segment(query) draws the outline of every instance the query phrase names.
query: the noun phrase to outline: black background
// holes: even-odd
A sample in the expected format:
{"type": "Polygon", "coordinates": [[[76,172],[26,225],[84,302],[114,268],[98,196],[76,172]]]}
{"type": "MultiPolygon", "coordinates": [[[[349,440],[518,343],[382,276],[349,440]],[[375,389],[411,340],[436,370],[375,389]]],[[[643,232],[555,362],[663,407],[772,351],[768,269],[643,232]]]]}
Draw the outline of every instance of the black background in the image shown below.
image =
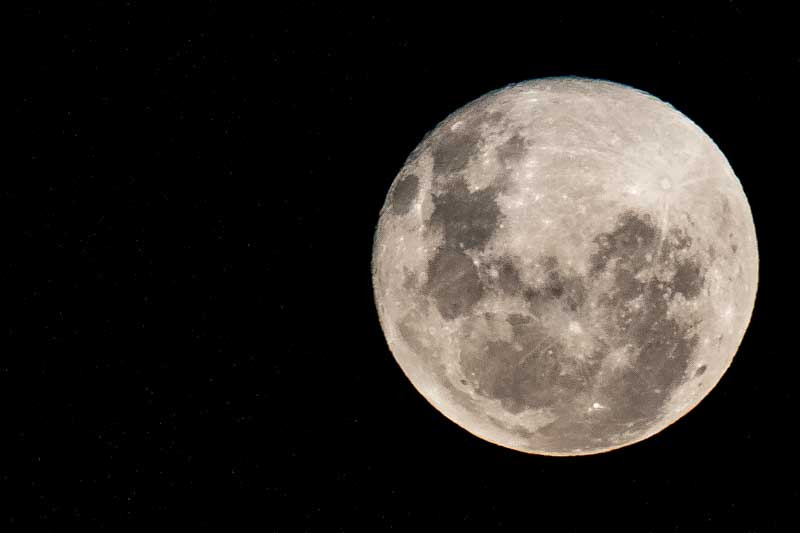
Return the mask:
{"type": "Polygon", "coordinates": [[[2,523],[5,527],[60,529],[68,522],[112,530],[170,525],[325,531],[498,529],[557,531],[790,531],[798,495],[796,348],[784,341],[792,331],[793,269],[781,250],[794,242],[790,189],[796,177],[800,49],[788,11],[736,2],[709,2],[683,10],[650,7],[651,2],[615,7],[554,4],[351,7],[306,2],[287,7],[206,1],[187,3],[96,2],[55,8],[31,4],[14,14],[5,81],[11,139],[1,192],[3,347],[0,357],[2,523]],[[391,357],[377,319],[370,277],[371,245],[377,217],[390,183],[413,148],[446,115],[484,93],[516,81],[551,75],[601,77],[646,90],[676,106],[705,130],[724,151],[750,199],[759,238],[761,278],[755,316],[733,365],[710,395],[688,415],[652,439],[611,453],[574,459],[530,456],[485,443],[445,419],[416,392],[391,357]]]}

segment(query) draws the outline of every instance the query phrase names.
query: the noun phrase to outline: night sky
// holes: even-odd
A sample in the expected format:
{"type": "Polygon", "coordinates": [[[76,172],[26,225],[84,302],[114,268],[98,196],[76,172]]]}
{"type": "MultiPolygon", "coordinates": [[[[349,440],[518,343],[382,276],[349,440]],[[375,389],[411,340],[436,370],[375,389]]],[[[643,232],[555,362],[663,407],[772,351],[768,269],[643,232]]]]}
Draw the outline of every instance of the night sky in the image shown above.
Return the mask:
{"type": "Polygon", "coordinates": [[[793,16],[777,3],[710,2],[680,11],[646,2],[612,7],[560,3],[434,7],[423,3],[364,8],[296,1],[291,8],[260,2],[119,2],[37,3],[11,11],[11,43],[5,50],[7,162],[0,190],[0,300],[2,307],[0,366],[0,530],[140,530],[171,526],[192,530],[325,531],[498,531],[791,531],[798,526],[798,444],[792,437],[798,417],[796,318],[795,201],[800,82],[800,48],[793,16]],[[598,77],[634,86],[671,103],[700,126],[726,154],[750,201],[759,241],[761,278],[753,320],[732,366],[712,393],[689,414],[652,439],[610,453],[569,459],[527,455],[483,442],[442,417],[411,385],[391,356],[378,321],[371,284],[371,248],[378,215],[392,180],[426,132],[465,103],[512,82],[552,75],[598,77]]]}

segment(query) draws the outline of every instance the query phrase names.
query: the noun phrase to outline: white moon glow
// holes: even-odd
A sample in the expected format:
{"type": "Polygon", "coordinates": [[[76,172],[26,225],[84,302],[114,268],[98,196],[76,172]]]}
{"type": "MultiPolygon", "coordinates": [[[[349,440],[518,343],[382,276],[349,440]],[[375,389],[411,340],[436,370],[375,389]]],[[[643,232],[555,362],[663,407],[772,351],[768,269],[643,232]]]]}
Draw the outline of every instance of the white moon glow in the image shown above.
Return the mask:
{"type": "Polygon", "coordinates": [[[488,94],[452,114],[423,139],[395,179],[382,210],[373,249],[373,283],[380,321],[397,362],[419,392],[444,415],[480,438],[525,452],[553,455],[592,454],[631,444],[655,434],[688,412],[718,383],[737,350],[752,314],[758,279],[758,252],[751,212],[739,182],[719,149],[692,121],[666,103],[646,93],[611,82],[573,78],[550,78],[518,84],[488,94]]]}

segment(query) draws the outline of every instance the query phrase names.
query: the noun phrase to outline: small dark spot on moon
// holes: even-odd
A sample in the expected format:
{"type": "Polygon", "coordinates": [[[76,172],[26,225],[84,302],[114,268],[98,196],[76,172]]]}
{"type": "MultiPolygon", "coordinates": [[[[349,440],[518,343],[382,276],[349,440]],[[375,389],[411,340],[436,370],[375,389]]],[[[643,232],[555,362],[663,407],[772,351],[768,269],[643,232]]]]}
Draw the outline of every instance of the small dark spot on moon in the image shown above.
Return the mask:
{"type": "Polygon", "coordinates": [[[627,211],[619,215],[615,228],[610,232],[598,234],[593,241],[599,248],[590,258],[590,274],[596,274],[604,270],[610,261],[615,258],[622,262],[629,263],[637,269],[644,265],[646,253],[653,251],[653,246],[659,234],[658,229],[653,223],[649,214],[641,214],[634,211],[627,211]]]}
{"type": "Polygon", "coordinates": [[[671,227],[668,232],[668,239],[665,240],[665,245],[674,250],[686,250],[691,246],[692,240],[683,229],[676,227],[671,227]]]}
{"type": "Polygon", "coordinates": [[[409,174],[400,178],[393,189],[391,195],[391,200],[392,212],[398,215],[402,215],[407,213],[416,198],[419,187],[419,178],[414,174],[409,174]]]}
{"type": "Polygon", "coordinates": [[[404,269],[404,275],[403,288],[407,290],[412,290],[416,286],[417,276],[416,272],[406,267],[404,269]]]}
{"type": "Polygon", "coordinates": [[[681,294],[688,299],[692,299],[696,297],[700,294],[704,283],[702,271],[698,263],[689,260],[685,260],[678,263],[672,281],[672,286],[674,291],[681,294]]]}
{"type": "Polygon", "coordinates": [[[614,275],[615,283],[614,287],[615,291],[612,297],[615,302],[624,303],[632,300],[640,296],[645,291],[646,283],[638,279],[635,273],[621,265],[616,268],[614,275]]]}
{"type": "Polygon", "coordinates": [[[529,286],[524,289],[523,293],[523,297],[528,303],[532,310],[534,310],[546,301],[544,293],[540,290],[534,287],[529,286]]]}
{"type": "Polygon", "coordinates": [[[722,212],[723,214],[726,218],[730,216],[731,212],[731,208],[730,203],[727,197],[722,197],[721,200],[721,204],[722,212]]]}
{"type": "Polygon", "coordinates": [[[484,291],[480,281],[477,269],[470,257],[460,251],[441,247],[430,261],[428,267],[428,278],[426,289],[436,302],[436,306],[443,318],[451,320],[470,311],[481,298],[484,291]]]}
{"type": "Polygon", "coordinates": [[[525,409],[525,405],[521,400],[516,398],[512,396],[502,396],[500,399],[503,409],[512,414],[517,414],[525,409]]]}
{"type": "Polygon", "coordinates": [[[519,273],[516,268],[510,260],[503,261],[498,269],[498,282],[501,289],[508,294],[514,295],[519,293],[523,286],[519,273]]]}
{"type": "Polygon", "coordinates": [[[558,265],[558,261],[557,257],[553,256],[546,256],[541,262],[543,266],[546,270],[550,270],[555,269],[558,265]]]}
{"type": "Polygon", "coordinates": [[[433,196],[434,209],[430,219],[431,227],[440,227],[444,234],[445,246],[467,250],[474,249],[482,249],[491,238],[496,230],[501,216],[501,211],[496,201],[497,191],[491,188],[470,192],[463,178],[458,178],[452,182],[449,189],[442,194],[433,196]]]}
{"type": "Polygon", "coordinates": [[[506,320],[510,325],[515,326],[522,324],[530,323],[532,319],[530,316],[517,313],[512,313],[508,315],[506,320]]]}
{"type": "Polygon", "coordinates": [[[568,310],[575,311],[582,307],[586,300],[587,294],[586,286],[583,278],[576,276],[573,276],[566,278],[564,288],[565,286],[564,301],[568,310]]]}
{"type": "Polygon", "coordinates": [[[697,377],[702,376],[705,372],[707,368],[707,367],[704,363],[697,368],[697,369],[695,373],[695,377],[697,377]]]}
{"type": "Polygon", "coordinates": [[[738,248],[737,244],[731,244],[731,246],[730,247],[733,254],[737,254],[736,253],[738,249],[738,248]]]}
{"type": "Polygon", "coordinates": [[[526,152],[527,148],[524,138],[518,133],[517,133],[497,147],[497,155],[501,162],[505,164],[512,164],[521,160],[526,152]]]}
{"type": "Polygon", "coordinates": [[[545,288],[546,292],[553,298],[557,299],[561,297],[564,293],[564,284],[560,274],[556,271],[552,271],[548,273],[547,283],[546,281],[545,288]]]}
{"type": "Polygon", "coordinates": [[[544,281],[534,286],[520,286],[514,294],[520,294],[528,303],[532,311],[537,314],[541,307],[550,302],[560,301],[563,308],[570,311],[577,311],[585,302],[587,298],[587,291],[586,282],[582,277],[564,269],[560,269],[557,258],[553,256],[545,256],[537,262],[544,268],[546,273],[544,281]]]}
{"type": "Polygon", "coordinates": [[[460,379],[460,383],[465,386],[469,383],[466,380],[462,379],[460,379]]]}

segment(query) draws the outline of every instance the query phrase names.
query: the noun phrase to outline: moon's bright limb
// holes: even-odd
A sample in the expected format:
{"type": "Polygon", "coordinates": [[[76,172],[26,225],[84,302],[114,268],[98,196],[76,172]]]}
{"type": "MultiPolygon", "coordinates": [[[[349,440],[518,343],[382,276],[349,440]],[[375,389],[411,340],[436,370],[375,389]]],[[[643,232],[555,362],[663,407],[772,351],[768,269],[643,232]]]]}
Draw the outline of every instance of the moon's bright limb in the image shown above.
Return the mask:
{"type": "Polygon", "coordinates": [[[688,412],[716,385],[737,351],[754,307],[758,273],[757,242],[750,209],[740,184],[720,150],[693,122],[665,102],[633,88],[605,81],[571,78],[550,78],[513,85],[480,98],[452,114],[424,138],[395,179],[382,210],[373,249],[373,282],[379,317],[393,355],[414,386],[443,414],[480,438],[521,451],[553,455],[592,454],[627,445],[653,435],[688,412]]]}

